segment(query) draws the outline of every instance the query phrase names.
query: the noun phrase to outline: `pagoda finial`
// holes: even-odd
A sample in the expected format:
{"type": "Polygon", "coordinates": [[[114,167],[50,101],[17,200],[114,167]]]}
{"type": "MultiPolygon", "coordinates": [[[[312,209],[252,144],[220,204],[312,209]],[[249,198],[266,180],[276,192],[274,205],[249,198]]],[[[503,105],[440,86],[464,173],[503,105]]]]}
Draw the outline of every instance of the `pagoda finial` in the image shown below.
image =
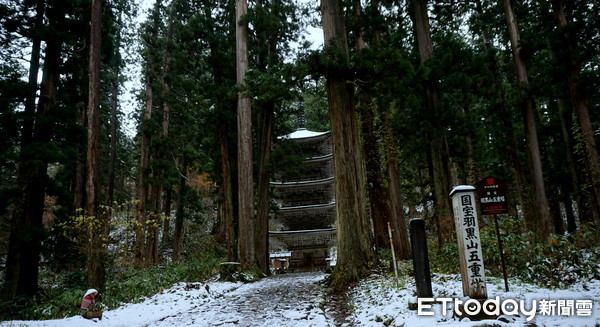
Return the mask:
{"type": "Polygon", "coordinates": [[[303,102],[300,106],[300,109],[298,115],[298,129],[305,129],[306,127],[306,122],[304,114],[304,107],[303,102]]]}

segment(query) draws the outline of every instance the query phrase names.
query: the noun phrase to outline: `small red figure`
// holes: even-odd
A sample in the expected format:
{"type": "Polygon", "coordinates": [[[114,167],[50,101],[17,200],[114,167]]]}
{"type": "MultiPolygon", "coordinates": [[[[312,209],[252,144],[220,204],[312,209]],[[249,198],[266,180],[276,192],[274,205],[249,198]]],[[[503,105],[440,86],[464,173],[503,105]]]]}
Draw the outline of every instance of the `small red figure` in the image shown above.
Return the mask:
{"type": "Polygon", "coordinates": [[[89,310],[94,310],[95,306],[95,297],[98,293],[99,292],[95,289],[91,289],[87,290],[83,297],[81,307],[81,314],[84,318],[88,318],[87,314],[89,310]]]}

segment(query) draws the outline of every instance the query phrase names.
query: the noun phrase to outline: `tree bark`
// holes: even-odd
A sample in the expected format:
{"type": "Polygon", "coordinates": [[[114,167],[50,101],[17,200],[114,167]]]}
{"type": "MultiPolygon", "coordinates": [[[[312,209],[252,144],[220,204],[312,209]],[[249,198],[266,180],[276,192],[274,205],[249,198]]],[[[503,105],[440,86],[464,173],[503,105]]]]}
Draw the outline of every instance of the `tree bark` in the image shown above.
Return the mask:
{"type": "MultiPolygon", "coordinates": [[[[233,262],[238,260],[237,253],[235,217],[235,211],[233,197],[233,184],[232,177],[233,173],[231,165],[232,155],[230,155],[230,144],[231,142],[228,131],[231,129],[228,125],[229,120],[227,114],[229,110],[234,111],[238,109],[234,105],[230,106],[218,96],[215,100],[215,107],[218,108],[220,115],[218,130],[220,155],[220,171],[221,177],[219,211],[219,218],[223,228],[224,239],[227,250],[227,260],[233,262]]],[[[223,87],[223,82],[224,74],[222,65],[219,59],[218,49],[218,45],[214,40],[210,40],[209,44],[214,83],[217,88],[223,87]]],[[[211,18],[211,13],[209,8],[205,6],[205,15],[211,18]]]]}
{"type": "Polygon", "coordinates": [[[556,25],[562,32],[562,39],[566,56],[565,60],[561,60],[564,64],[567,71],[567,80],[573,106],[577,117],[577,121],[581,130],[585,147],[585,161],[590,177],[591,188],[593,191],[593,198],[591,202],[593,217],[596,222],[600,224],[600,161],[594,136],[594,132],[589,114],[588,108],[587,99],[582,89],[579,63],[575,58],[575,54],[576,50],[574,38],[567,28],[568,23],[566,18],[564,5],[562,0],[552,0],[556,25]]]}
{"type": "Polygon", "coordinates": [[[271,102],[259,106],[259,120],[260,126],[258,139],[259,153],[258,194],[258,199],[256,225],[255,235],[256,257],[258,268],[266,274],[270,274],[269,267],[268,234],[269,225],[270,189],[270,177],[269,164],[271,152],[271,144],[273,124],[273,111],[274,104],[271,102]]]}
{"type": "MultiPolygon", "coordinates": [[[[241,266],[243,270],[251,270],[256,267],[255,244],[254,240],[255,236],[254,197],[253,184],[252,137],[251,102],[249,96],[243,91],[238,92],[237,119],[238,143],[238,187],[239,219],[238,250],[241,266]]],[[[244,78],[249,66],[248,61],[248,23],[244,21],[246,15],[248,10],[246,0],[236,0],[236,62],[237,82],[239,86],[244,86],[244,78]]]]}
{"type": "MultiPolygon", "coordinates": [[[[41,249],[41,244],[45,236],[45,231],[42,221],[44,210],[45,193],[48,182],[47,170],[48,162],[44,155],[22,150],[19,166],[18,185],[19,194],[13,208],[5,277],[8,293],[13,296],[26,295],[34,295],[38,289],[39,264],[41,249]]],[[[40,90],[40,95],[35,116],[35,122],[26,128],[32,128],[30,135],[23,134],[25,144],[30,140],[32,145],[42,147],[51,140],[51,116],[55,102],[59,73],[61,50],[61,41],[49,38],[46,42],[44,68],[40,90]]],[[[59,6],[48,10],[49,24],[59,24],[64,17],[63,9],[59,6]]],[[[30,77],[35,74],[32,71],[30,77]]]]}
{"type": "MultiPolygon", "coordinates": [[[[118,50],[121,45],[121,32],[118,30],[116,38],[116,46],[115,60],[113,64],[114,73],[112,83],[111,102],[110,125],[110,145],[109,162],[108,175],[107,198],[106,202],[109,208],[113,208],[114,196],[115,175],[116,169],[117,144],[119,121],[118,123],[119,87],[120,85],[119,80],[122,61],[120,54],[118,50]]],[[[118,26],[122,25],[121,19],[120,15],[118,19],[119,21],[118,26]]]]}
{"type": "Polygon", "coordinates": [[[184,222],[185,218],[184,205],[186,188],[187,178],[187,163],[184,158],[181,167],[179,183],[179,188],[177,196],[177,205],[175,221],[175,226],[173,242],[173,261],[176,262],[180,260],[181,256],[183,236],[184,222]]]}
{"type": "Polygon", "coordinates": [[[100,201],[98,192],[100,180],[99,171],[100,160],[99,156],[100,144],[100,71],[101,49],[101,33],[102,13],[101,0],[93,0],[92,5],[89,61],[89,81],[87,121],[87,153],[86,158],[87,168],[86,191],[86,219],[89,219],[89,248],[87,260],[88,286],[104,290],[106,280],[105,271],[105,257],[107,248],[108,216],[104,213],[99,213],[98,206],[100,201]]]}
{"type": "MultiPolygon", "coordinates": [[[[496,57],[493,44],[487,28],[483,28],[481,33],[485,48],[488,52],[488,64],[492,72],[495,90],[497,97],[497,102],[492,112],[495,117],[498,117],[504,126],[504,135],[508,135],[506,149],[509,156],[509,163],[512,167],[514,188],[516,191],[518,201],[521,205],[521,209],[526,222],[530,222],[534,220],[530,201],[531,195],[527,190],[525,186],[525,176],[522,164],[518,154],[519,142],[514,132],[514,125],[509,111],[506,105],[506,91],[503,86],[497,57],[496,57]]],[[[485,14],[480,0],[475,3],[479,15],[485,14]]],[[[512,215],[516,215],[516,210],[511,206],[512,215]]]]}
{"type": "Polygon", "coordinates": [[[139,208],[137,218],[137,222],[135,226],[136,241],[135,248],[135,265],[138,267],[145,265],[146,259],[145,250],[145,230],[147,215],[148,183],[147,181],[150,167],[149,163],[151,136],[151,132],[147,129],[152,117],[153,99],[153,81],[150,73],[147,73],[145,108],[142,122],[141,135],[140,156],[138,168],[138,180],[137,184],[138,192],[139,208]]]}
{"type": "Polygon", "coordinates": [[[518,86],[521,99],[521,108],[524,120],[531,174],[532,174],[532,183],[534,191],[534,208],[536,220],[534,225],[534,229],[540,240],[547,238],[550,232],[551,220],[548,201],[546,194],[544,180],[535,117],[535,107],[533,99],[528,95],[526,90],[529,84],[526,65],[521,56],[521,48],[519,31],[510,0],[503,0],[506,19],[517,76],[518,86]]]}
{"type": "Polygon", "coordinates": [[[227,248],[227,260],[232,262],[238,260],[235,234],[235,230],[233,195],[232,174],[229,151],[229,139],[226,127],[222,125],[219,129],[220,141],[219,139],[221,158],[220,157],[222,181],[221,190],[222,203],[221,204],[221,220],[223,221],[224,227],[225,240],[227,248]]]}
{"type": "Polygon", "coordinates": [[[377,130],[381,126],[377,126],[374,117],[374,112],[373,104],[366,101],[365,97],[360,97],[358,106],[360,112],[364,154],[368,196],[369,200],[369,209],[374,231],[374,238],[376,249],[389,249],[390,243],[387,228],[388,219],[392,216],[390,204],[387,200],[389,196],[388,190],[386,189],[381,171],[382,164],[380,155],[378,150],[380,149],[377,138],[377,130]]]}
{"type": "MultiPolygon", "coordinates": [[[[434,202],[435,207],[434,216],[438,232],[438,246],[442,246],[444,239],[450,236],[453,228],[453,219],[452,208],[449,195],[452,175],[449,165],[449,157],[444,124],[441,115],[439,86],[437,80],[429,78],[425,80],[426,102],[426,109],[429,114],[431,121],[431,128],[428,132],[428,137],[430,144],[430,163],[434,202]]],[[[433,56],[433,47],[426,0],[413,0],[414,20],[416,36],[421,65],[426,65],[433,56]]]]}
{"type": "Polygon", "coordinates": [[[411,252],[403,205],[404,203],[402,193],[400,187],[400,175],[398,169],[398,165],[393,135],[392,136],[391,118],[387,110],[384,126],[384,131],[385,153],[387,158],[386,163],[386,169],[389,187],[389,195],[392,212],[391,224],[392,228],[392,233],[396,250],[396,256],[400,259],[409,259],[411,256],[411,252]]]}
{"type": "Polygon", "coordinates": [[[374,258],[373,245],[368,218],[366,212],[363,165],[361,161],[360,148],[354,103],[354,92],[352,84],[348,83],[343,73],[349,66],[349,52],[341,0],[321,0],[322,21],[326,51],[332,54],[330,59],[337,67],[343,67],[340,71],[331,68],[326,71],[328,100],[332,139],[335,176],[336,204],[338,226],[337,231],[338,246],[337,263],[330,279],[334,288],[341,289],[349,283],[357,281],[367,273],[370,264],[374,258]]]}

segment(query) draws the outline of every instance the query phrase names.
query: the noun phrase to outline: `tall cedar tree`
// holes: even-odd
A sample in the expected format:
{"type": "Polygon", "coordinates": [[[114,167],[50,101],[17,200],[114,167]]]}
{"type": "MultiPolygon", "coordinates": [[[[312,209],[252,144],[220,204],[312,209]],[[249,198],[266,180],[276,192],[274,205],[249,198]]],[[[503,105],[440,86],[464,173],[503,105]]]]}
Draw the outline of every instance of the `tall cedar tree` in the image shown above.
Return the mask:
{"type": "Polygon", "coordinates": [[[106,281],[105,270],[105,256],[108,245],[108,216],[100,213],[98,209],[99,201],[100,165],[100,79],[101,44],[102,0],[93,0],[92,5],[89,57],[89,83],[87,117],[87,153],[86,160],[87,168],[86,191],[86,219],[91,220],[88,231],[87,258],[87,266],[88,286],[103,289],[106,281]]]}
{"type": "MultiPolygon", "coordinates": [[[[400,179],[397,167],[396,152],[393,147],[390,122],[391,117],[377,104],[376,93],[372,88],[376,87],[378,82],[370,79],[358,94],[357,108],[361,116],[361,124],[367,183],[371,186],[368,189],[371,219],[373,223],[375,245],[378,249],[390,247],[390,241],[394,244],[395,252],[398,257],[405,259],[409,257],[410,251],[407,232],[402,204],[402,195],[400,191],[400,179]],[[390,240],[388,229],[391,229],[392,235],[390,240]],[[384,178],[383,171],[387,173],[384,178]]],[[[364,39],[364,32],[366,20],[363,16],[361,5],[359,1],[354,1],[354,18],[356,22],[356,46],[359,56],[366,53],[367,45],[364,39]]],[[[379,26],[373,30],[373,47],[378,50],[382,49],[380,37],[381,31],[379,26]]],[[[379,16],[378,1],[371,1],[371,12],[379,16]]],[[[367,76],[358,78],[366,81],[367,76]]],[[[375,59],[376,64],[381,65],[380,61],[375,59]]]]}
{"type": "Polygon", "coordinates": [[[535,221],[530,223],[529,228],[537,234],[540,240],[544,240],[549,235],[551,226],[551,220],[543,173],[535,116],[535,104],[533,99],[527,92],[529,81],[526,64],[522,56],[522,48],[520,42],[520,36],[515,15],[510,0],[503,0],[507,26],[517,75],[517,80],[521,101],[521,107],[526,133],[527,145],[534,196],[534,203],[535,221]]]}
{"type": "MultiPolygon", "coordinates": [[[[430,127],[427,133],[430,149],[430,173],[433,184],[434,210],[434,220],[437,226],[437,233],[438,247],[444,243],[444,239],[450,235],[453,225],[453,215],[449,195],[452,175],[450,169],[449,157],[447,145],[446,127],[441,116],[441,105],[439,85],[437,80],[430,76],[425,79],[424,83],[426,102],[425,108],[430,120],[430,127]]],[[[425,68],[433,57],[433,43],[431,37],[431,31],[427,9],[427,0],[413,0],[412,5],[416,38],[421,65],[425,68]]]]}
{"type": "Polygon", "coordinates": [[[564,4],[562,0],[553,0],[552,5],[556,24],[559,30],[563,46],[563,55],[561,62],[565,68],[572,103],[583,138],[583,142],[585,150],[585,163],[589,172],[590,183],[593,191],[592,210],[596,223],[600,223],[600,160],[588,109],[588,102],[582,86],[582,80],[580,70],[580,64],[577,58],[577,52],[575,40],[573,33],[569,31],[567,18],[564,4]]]}
{"type": "Polygon", "coordinates": [[[248,24],[246,17],[248,10],[246,0],[236,0],[236,61],[237,83],[242,89],[238,91],[237,120],[238,142],[238,204],[239,218],[238,247],[239,259],[243,270],[251,270],[257,266],[256,264],[254,234],[255,228],[254,205],[254,198],[252,158],[252,135],[251,102],[248,94],[243,90],[244,80],[249,67],[248,56],[248,24]]]}
{"type": "Polygon", "coordinates": [[[322,0],[321,5],[322,21],[326,54],[331,63],[326,72],[328,100],[336,181],[336,206],[338,226],[337,231],[338,247],[337,264],[330,278],[332,286],[339,289],[365,276],[374,258],[373,245],[366,209],[363,169],[361,158],[356,114],[354,104],[354,91],[352,83],[348,83],[349,61],[349,51],[343,12],[342,7],[342,1],[334,0],[322,0]]]}
{"type": "MultiPolygon", "coordinates": [[[[46,188],[48,181],[47,169],[48,165],[48,156],[36,149],[45,149],[51,138],[51,115],[54,108],[59,75],[62,42],[58,33],[52,35],[48,33],[45,40],[46,44],[42,80],[40,88],[40,96],[34,117],[28,116],[24,125],[17,183],[18,194],[13,209],[11,227],[6,265],[6,281],[8,285],[8,293],[12,295],[30,295],[37,293],[41,246],[45,233],[42,221],[46,188]]],[[[45,11],[48,22],[47,28],[57,30],[64,21],[64,9],[60,2],[53,2],[47,4],[45,11]]],[[[44,1],[40,0],[37,7],[37,15],[44,11],[44,1]]],[[[33,44],[36,51],[35,45],[38,41],[34,37],[33,44]]],[[[37,75],[37,72],[30,72],[31,76],[37,75]]],[[[31,69],[35,68],[35,62],[33,62],[31,69]]],[[[41,20],[35,20],[39,24],[41,20]]]]}

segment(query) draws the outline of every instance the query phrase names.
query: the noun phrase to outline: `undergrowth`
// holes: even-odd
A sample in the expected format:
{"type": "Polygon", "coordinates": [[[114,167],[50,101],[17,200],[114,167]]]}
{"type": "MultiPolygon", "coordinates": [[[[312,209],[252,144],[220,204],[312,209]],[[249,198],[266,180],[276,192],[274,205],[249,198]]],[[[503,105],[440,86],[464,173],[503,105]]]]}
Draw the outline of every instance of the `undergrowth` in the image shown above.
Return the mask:
{"type": "MultiPolygon", "coordinates": [[[[216,274],[218,270],[218,265],[222,260],[215,251],[206,251],[195,258],[191,258],[184,262],[172,263],[156,267],[148,267],[140,269],[134,269],[120,270],[116,267],[108,273],[108,279],[106,290],[97,296],[97,306],[103,309],[113,309],[125,303],[136,303],[165,289],[169,288],[175,283],[183,281],[200,281],[205,280],[216,274]]],[[[33,297],[5,298],[0,298],[0,321],[11,320],[37,320],[62,318],[79,314],[79,308],[83,294],[88,289],[83,271],[55,273],[44,270],[40,272],[41,278],[45,280],[39,293],[33,297]]]]}
{"type": "MultiPolygon", "coordinates": [[[[600,235],[596,226],[583,226],[575,233],[571,235],[551,235],[546,242],[535,243],[533,232],[522,232],[523,220],[507,217],[499,220],[508,278],[516,278],[542,286],[564,288],[578,281],[594,279],[600,279],[600,235]]],[[[502,277],[500,253],[493,221],[489,221],[480,231],[486,275],[502,277]]],[[[429,244],[429,252],[432,271],[442,273],[460,273],[457,245],[455,239],[446,243],[440,249],[432,243],[429,244]]]]}

